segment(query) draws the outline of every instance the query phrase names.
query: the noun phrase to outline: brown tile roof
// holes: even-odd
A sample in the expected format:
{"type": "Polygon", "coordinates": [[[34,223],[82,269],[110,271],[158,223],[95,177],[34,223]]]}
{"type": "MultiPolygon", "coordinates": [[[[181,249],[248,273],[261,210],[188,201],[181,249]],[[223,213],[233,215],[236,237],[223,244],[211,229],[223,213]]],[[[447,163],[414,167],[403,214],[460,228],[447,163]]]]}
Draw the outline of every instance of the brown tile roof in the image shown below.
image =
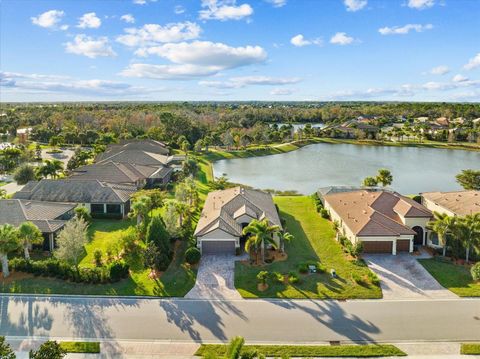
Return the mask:
{"type": "Polygon", "coordinates": [[[460,216],[464,216],[469,214],[478,213],[480,212],[480,191],[469,190],[471,191],[436,192],[431,192],[421,193],[422,197],[460,216]]]}
{"type": "Polygon", "coordinates": [[[244,214],[257,219],[267,218],[271,224],[281,226],[281,222],[276,207],[270,194],[261,191],[243,188],[244,187],[235,187],[229,189],[211,192],[208,195],[198,223],[195,232],[195,236],[201,236],[214,230],[219,228],[234,236],[242,236],[242,227],[234,220],[244,214]]]}
{"type": "Polygon", "coordinates": [[[400,216],[411,218],[431,218],[431,212],[423,206],[414,201],[395,192],[381,191],[372,192],[365,190],[330,194],[324,196],[324,199],[341,218],[354,234],[360,236],[394,236],[416,234],[413,230],[406,226],[401,221],[400,216]]]}

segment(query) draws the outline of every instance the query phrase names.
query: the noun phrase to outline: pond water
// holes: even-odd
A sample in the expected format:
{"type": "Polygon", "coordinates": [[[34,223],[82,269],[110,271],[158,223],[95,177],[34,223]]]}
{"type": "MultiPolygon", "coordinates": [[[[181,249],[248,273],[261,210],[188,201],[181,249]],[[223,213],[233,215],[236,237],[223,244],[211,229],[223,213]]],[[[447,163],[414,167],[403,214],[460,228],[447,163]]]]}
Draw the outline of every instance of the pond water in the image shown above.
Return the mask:
{"type": "Polygon", "coordinates": [[[374,176],[379,168],[387,168],[392,172],[394,180],[391,187],[402,194],[415,194],[420,192],[457,190],[462,188],[456,183],[455,176],[463,169],[480,169],[480,152],[442,149],[407,147],[377,146],[364,146],[348,144],[323,144],[313,144],[292,152],[270,156],[223,160],[214,163],[214,175],[217,177],[225,173],[232,182],[244,184],[261,189],[296,190],[300,193],[307,194],[314,193],[318,188],[333,185],[360,185],[363,179],[368,176],[374,176]]]}

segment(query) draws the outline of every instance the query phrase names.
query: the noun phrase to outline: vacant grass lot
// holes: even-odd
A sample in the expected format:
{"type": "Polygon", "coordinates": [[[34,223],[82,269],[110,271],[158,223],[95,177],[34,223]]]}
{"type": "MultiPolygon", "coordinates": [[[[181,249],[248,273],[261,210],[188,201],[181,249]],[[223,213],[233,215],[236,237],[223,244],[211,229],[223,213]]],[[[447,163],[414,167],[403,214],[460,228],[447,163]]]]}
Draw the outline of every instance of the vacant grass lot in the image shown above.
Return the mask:
{"type": "Polygon", "coordinates": [[[375,285],[359,285],[352,280],[352,274],[355,273],[364,278],[370,270],[364,265],[347,260],[340,245],[336,242],[332,223],[317,215],[312,197],[302,196],[288,196],[284,197],[275,197],[275,202],[279,206],[281,215],[286,221],[287,230],[294,235],[295,239],[290,243],[286,243],[287,260],[277,262],[260,267],[252,267],[237,261],[235,271],[235,286],[242,296],[246,298],[266,297],[285,298],[319,298],[324,299],[331,298],[338,299],[361,298],[382,298],[382,293],[380,287],[375,285]],[[333,268],[337,272],[338,278],[332,278],[328,273],[304,275],[300,275],[301,281],[293,285],[274,282],[270,279],[268,289],[262,292],[257,289],[256,275],[261,270],[286,274],[290,271],[297,271],[299,263],[307,260],[321,261],[326,267],[328,271],[333,268]]]}
{"type": "Polygon", "coordinates": [[[442,262],[434,259],[420,259],[419,261],[425,268],[440,284],[454,293],[462,297],[476,297],[480,296],[480,282],[475,283],[472,278],[469,270],[465,267],[446,262],[442,262]]]}
{"type": "MultiPolygon", "coordinates": [[[[353,357],[357,358],[362,357],[375,357],[398,356],[407,356],[404,352],[392,345],[352,345],[330,346],[325,345],[321,346],[283,345],[245,345],[241,352],[255,350],[259,353],[269,357],[280,357],[284,356],[295,357],[353,357]]],[[[209,353],[214,353],[218,355],[226,355],[226,345],[218,345],[202,344],[195,354],[199,356],[209,353]]]]}

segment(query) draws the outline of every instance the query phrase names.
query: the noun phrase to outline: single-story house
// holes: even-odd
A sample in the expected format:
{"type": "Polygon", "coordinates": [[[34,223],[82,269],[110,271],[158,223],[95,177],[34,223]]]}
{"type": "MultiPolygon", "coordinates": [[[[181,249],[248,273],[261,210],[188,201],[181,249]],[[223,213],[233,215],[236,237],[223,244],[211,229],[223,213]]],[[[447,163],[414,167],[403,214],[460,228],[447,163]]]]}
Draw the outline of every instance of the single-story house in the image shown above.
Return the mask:
{"type": "Polygon", "coordinates": [[[130,210],[130,198],[138,188],[132,185],[114,184],[87,179],[86,180],[69,178],[57,180],[49,179],[43,179],[39,181],[30,181],[19,191],[14,194],[15,199],[38,201],[73,203],[81,205],[87,208],[93,217],[125,218],[130,210]]]}
{"type": "Polygon", "coordinates": [[[37,226],[44,236],[43,249],[51,251],[54,249],[55,238],[59,231],[63,228],[67,221],[73,217],[76,204],[66,203],[59,203],[35,201],[15,199],[10,199],[6,200],[0,200],[0,225],[6,224],[10,224],[16,227],[20,226],[24,222],[31,222],[37,226]]]}
{"type": "MultiPolygon", "coordinates": [[[[480,191],[469,190],[467,191],[437,192],[429,192],[421,193],[421,198],[422,204],[432,212],[437,212],[451,216],[464,216],[476,213],[480,213],[480,191]]],[[[439,242],[437,234],[434,232],[430,232],[427,240],[427,244],[433,247],[441,246],[439,242]]]]}
{"type": "Polygon", "coordinates": [[[157,184],[162,185],[167,184],[170,180],[173,169],[169,167],[161,166],[147,166],[124,162],[122,163],[110,161],[80,167],[72,171],[71,176],[72,179],[95,179],[101,182],[130,185],[134,185],[138,190],[147,186],[152,186],[157,184]]]}
{"type": "Polygon", "coordinates": [[[115,153],[108,157],[103,157],[101,160],[97,160],[96,163],[100,164],[108,162],[124,163],[128,163],[147,166],[168,166],[173,159],[173,156],[171,156],[153,153],[140,150],[125,150],[115,153]]]}
{"type": "Polygon", "coordinates": [[[380,191],[358,190],[360,191],[340,192],[328,194],[323,197],[324,207],[328,210],[333,221],[338,223],[340,233],[347,237],[352,243],[363,242],[364,253],[390,253],[394,255],[398,252],[412,252],[415,245],[425,245],[425,241],[428,221],[432,218],[432,213],[427,208],[411,199],[390,191],[380,191]]]}
{"type": "Polygon", "coordinates": [[[271,225],[275,225],[282,227],[278,212],[272,198],[271,194],[261,191],[249,189],[238,186],[230,189],[210,192],[208,195],[194,234],[197,240],[197,247],[204,253],[235,253],[237,249],[241,247],[241,241],[243,237],[242,229],[246,226],[253,220],[260,220],[267,219],[271,225]]]}
{"type": "Polygon", "coordinates": [[[112,144],[108,146],[104,152],[99,154],[96,159],[97,161],[101,161],[114,155],[120,152],[132,150],[142,151],[161,155],[168,156],[169,154],[169,149],[164,143],[157,141],[149,139],[144,139],[140,140],[136,139],[130,140],[123,140],[118,144],[112,144]]]}

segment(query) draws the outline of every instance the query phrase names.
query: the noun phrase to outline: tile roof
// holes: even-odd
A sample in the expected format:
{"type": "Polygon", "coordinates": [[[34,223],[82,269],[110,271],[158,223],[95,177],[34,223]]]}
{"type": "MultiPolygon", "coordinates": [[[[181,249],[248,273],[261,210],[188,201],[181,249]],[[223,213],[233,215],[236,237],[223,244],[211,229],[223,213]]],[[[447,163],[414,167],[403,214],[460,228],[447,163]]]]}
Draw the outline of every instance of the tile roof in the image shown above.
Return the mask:
{"type": "Polygon", "coordinates": [[[429,192],[421,193],[422,197],[456,214],[456,215],[463,216],[480,212],[480,191],[471,190],[469,191],[435,192],[429,192]]]}
{"type": "Polygon", "coordinates": [[[270,194],[261,191],[243,188],[244,187],[235,187],[229,189],[211,192],[208,195],[198,223],[195,232],[195,236],[202,236],[218,228],[234,236],[242,236],[242,227],[235,219],[245,214],[253,218],[260,219],[267,218],[272,225],[277,225],[281,227],[281,222],[276,207],[270,194]]]}
{"type": "Polygon", "coordinates": [[[44,233],[52,233],[63,227],[67,220],[58,219],[73,210],[77,204],[44,202],[36,201],[13,199],[9,199],[7,200],[0,200],[0,224],[10,224],[17,227],[22,223],[28,221],[33,223],[44,233]]]}
{"type": "Polygon", "coordinates": [[[157,141],[149,139],[142,140],[125,140],[118,144],[113,144],[108,146],[105,152],[98,155],[97,157],[97,161],[100,161],[110,157],[120,152],[127,150],[137,150],[156,154],[165,155],[165,156],[169,154],[169,150],[164,143],[157,141]]]}
{"type": "Polygon", "coordinates": [[[123,203],[128,201],[132,194],[136,191],[136,187],[131,185],[111,184],[92,179],[87,180],[77,179],[73,178],[56,180],[48,179],[43,179],[39,181],[31,181],[21,190],[14,194],[14,198],[19,199],[56,202],[87,203],[123,203]]]}
{"type": "Polygon", "coordinates": [[[354,234],[360,236],[393,236],[415,234],[413,230],[402,223],[400,216],[408,218],[431,218],[431,213],[428,209],[414,201],[395,192],[359,190],[359,191],[334,193],[324,196],[324,199],[339,216],[354,234]]]}
{"type": "Polygon", "coordinates": [[[148,152],[140,150],[123,150],[109,155],[106,153],[101,157],[97,158],[97,164],[109,162],[110,161],[120,163],[128,163],[137,165],[152,166],[163,166],[167,165],[172,161],[173,157],[165,155],[148,152]]]}

